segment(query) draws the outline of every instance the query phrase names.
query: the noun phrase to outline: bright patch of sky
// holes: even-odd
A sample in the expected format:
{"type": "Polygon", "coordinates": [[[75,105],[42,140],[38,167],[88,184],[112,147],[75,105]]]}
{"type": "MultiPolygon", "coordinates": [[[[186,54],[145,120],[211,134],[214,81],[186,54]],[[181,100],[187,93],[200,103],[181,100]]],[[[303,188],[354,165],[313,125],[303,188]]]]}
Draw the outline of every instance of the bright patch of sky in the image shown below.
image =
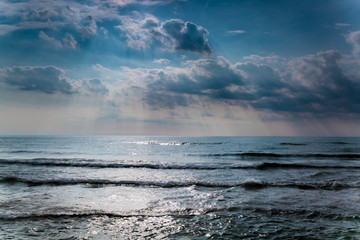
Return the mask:
{"type": "Polygon", "coordinates": [[[140,134],[197,135],[360,135],[360,23],[359,19],[360,3],[354,0],[337,1],[333,0],[272,1],[258,0],[246,1],[224,0],[105,0],[74,1],[66,0],[52,1],[46,0],[9,1],[0,1],[0,134],[140,134]]]}

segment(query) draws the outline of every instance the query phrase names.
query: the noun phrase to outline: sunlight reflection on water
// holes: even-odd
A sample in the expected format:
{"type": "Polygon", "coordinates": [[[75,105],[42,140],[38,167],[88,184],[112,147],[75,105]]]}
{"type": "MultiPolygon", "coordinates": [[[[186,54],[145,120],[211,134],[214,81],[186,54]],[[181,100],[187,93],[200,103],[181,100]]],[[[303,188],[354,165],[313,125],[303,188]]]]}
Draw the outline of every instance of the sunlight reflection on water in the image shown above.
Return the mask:
{"type": "Polygon", "coordinates": [[[299,238],[332,239],[341,238],[356,239],[360,234],[359,158],[360,139],[296,138],[225,138],[119,137],[62,137],[30,138],[14,137],[4,139],[6,148],[0,150],[0,239],[244,239],[299,238]]]}

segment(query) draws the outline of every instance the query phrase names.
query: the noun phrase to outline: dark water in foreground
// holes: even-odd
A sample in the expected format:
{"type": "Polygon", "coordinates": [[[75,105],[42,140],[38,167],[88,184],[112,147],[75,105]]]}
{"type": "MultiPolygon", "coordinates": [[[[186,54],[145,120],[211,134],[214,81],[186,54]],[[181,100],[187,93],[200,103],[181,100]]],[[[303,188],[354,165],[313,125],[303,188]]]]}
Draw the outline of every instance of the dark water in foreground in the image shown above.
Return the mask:
{"type": "Polygon", "coordinates": [[[10,136],[0,138],[0,239],[360,239],[360,138],[305,138],[265,137],[130,137],[108,136],[84,137],[10,136]]]}

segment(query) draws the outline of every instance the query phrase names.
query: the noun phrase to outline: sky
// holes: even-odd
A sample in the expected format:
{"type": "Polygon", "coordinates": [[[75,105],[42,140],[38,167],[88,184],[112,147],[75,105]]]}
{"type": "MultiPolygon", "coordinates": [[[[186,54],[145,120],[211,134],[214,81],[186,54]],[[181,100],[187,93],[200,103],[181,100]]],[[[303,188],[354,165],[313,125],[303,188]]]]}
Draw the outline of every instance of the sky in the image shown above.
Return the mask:
{"type": "Polygon", "coordinates": [[[0,0],[0,134],[111,134],[134,135],[204,135],[275,136],[360,136],[360,2],[356,0],[273,0],[68,0],[0,0]]]}

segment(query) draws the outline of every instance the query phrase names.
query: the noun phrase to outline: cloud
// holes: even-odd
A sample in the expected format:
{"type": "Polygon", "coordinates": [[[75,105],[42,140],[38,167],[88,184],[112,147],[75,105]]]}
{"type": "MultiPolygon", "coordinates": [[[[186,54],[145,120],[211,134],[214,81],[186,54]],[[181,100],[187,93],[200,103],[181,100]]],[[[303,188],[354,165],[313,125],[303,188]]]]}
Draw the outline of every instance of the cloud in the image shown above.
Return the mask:
{"type": "Polygon", "coordinates": [[[213,99],[247,99],[252,97],[242,88],[243,82],[243,77],[240,72],[236,69],[224,58],[220,57],[216,59],[201,59],[194,61],[187,61],[183,68],[168,67],[164,69],[150,70],[146,72],[146,79],[150,80],[146,87],[148,96],[144,99],[154,108],[169,108],[173,109],[176,105],[185,106],[196,103],[196,98],[203,97],[213,99]]]}
{"type": "Polygon", "coordinates": [[[58,93],[70,95],[75,94],[82,94],[86,96],[103,95],[108,95],[110,89],[100,80],[95,78],[76,81],[64,77],[65,71],[57,67],[51,66],[13,66],[15,67],[0,68],[0,83],[5,86],[23,91],[28,91],[39,92],[49,94],[53,94],[58,93]]]}
{"type": "Polygon", "coordinates": [[[127,16],[122,18],[121,25],[116,26],[116,28],[122,31],[129,47],[140,50],[152,47],[157,47],[169,51],[186,51],[208,55],[212,53],[210,46],[206,37],[208,33],[207,30],[202,27],[190,22],[185,22],[178,19],[172,19],[161,23],[157,18],[151,15],[147,14],[144,19],[139,19],[127,16]]]}
{"type": "Polygon", "coordinates": [[[190,97],[186,96],[177,94],[150,92],[149,92],[145,98],[144,100],[154,109],[173,109],[176,107],[181,106],[185,107],[189,105],[190,104],[196,102],[190,97]]]}
{"type": "Polygon", "coordinates": [[[3,85],[24,91],[33,91],[51,94],[57,93],[70,94],[78,93],[92,96],[97,95],[105,96],[109,94],[109,86],[119,96],[124,96],[132,101],[143,101],[152,109],[174,109],[181,107],[200,105],[207,102],[250,108],[273,113],[290,114],[308,114],[308,116],[334,116],[338,114],[360,114],[360,69],[359,63],[335,50],[330,50],[291,59],[286,64],[282,63],[277,67],[257,62],[261,57],[253,57],[244,62],[232,63],[223,57],[200,59],[186,62],[180,67],[165,66],[164,68],[140,69],[125,68],[115,71],[97,65],[93,68],[108,75],[112,73],[116,80],[121,73],[122,79],[128,78],[128,81],[117,81],[105,83],[97,78],[78,81],[75,89],[73,81],[64,77],[65,71],[54,66],[39,67],[14,67],[2,68],[0,72],[0,81],[3,85]],[[256,59],[255,63],[249,60],[256,59]]]}
{"type": "Polygon", "coordinates": [[[73,35],[69,34],[71,33],[66,33],[65,37],[62,39],[63,45],[69,48],[76,49],[77,45],[77,41],[74,39],[73,35]]]}
{"type": "Polygon", "coordinates": [[[281,68],[286,68],[286,66],[289,60],[285,58],[275,55],[271,54],[273,55],[264,56],[256,55],[251,55],[243,57],[243,61],[248,62],[256,64],[261,64],[270,66],[276,69],[281,68]]]}
{"type": "Polygon", "coordinates": [[[173,19],[165,22],[162,26],[163,31],[171,37],[173,42],[174,42],[174,46],[175,50],[196,52],[204,54],[211,54],[212,52],[207,40],[206,36],[208,35],[208,31],[202,27],[190,22],[185,22],[179,19],[173,19]]]}
{"type": "Polygon", "coordinates": [[[54,38],[47,35],[44,31],[40,31],[39,33],[39,37],[44,40],[48,42],[57,48],[62,48],[64,47],[69,48],[76,49],[77,45],[77,41],[74,38],[70,33],[66,33],[64,38],[60,41],[54,38]]]}
{"type": "Polygon", "coordinates": [[[353,112],[360,113],[360,97],[358,93],[360,90],[360,83],[359,74],[351,74],[352,71],[349,70],[349,64],[340,52],[333,50],[320,52],[314,55],[310,55],[303,57],[296,58],[290,61],[288,70],[291,80],[289,88],[294,96],[299,100],[298,102],[303,103],[303,111],[321,112],[325,112],[329,113],[334,112],[353,112]]]}
{"type": "Polygon", "coordinates": [[[244,30],[233,30],[225,32],[230,35],[237,35],[246,33],[246,31],[244,30]]]}
{"type": "Polygon", "coordinates": [[[124,7],[128,5],[140,5],[149,6],[160,5],[164,5],[172,2],[175,0],[109,0],[108,2],[115,4],[119,6],[124,7]]]}
{"type": "Polygon", "coordinates": [[[152,61],[154,62],[152,63],[163,64],[161,65],[166,65],[170,64],[171,61],[168,59],[156,59],[152,61]]]}
{"type": "Polygon", "coordinates": [[[127,41],[127,45],[131,48],[140,50],[151,47],[165,45],[165,38],[160,28],[160,23],[158,19],[151,15],[147,15],[144,19],[140,19],[134,18],[127,16],[122,17],[121,22],[122,24],[114,27],[122,31],[127,41]]]}
{"type": "Polygon", "coordinates": [[[63,0],[59,1],[45,0],[29,0],[27,1],[0,1],[0,16],[8,24],[0,24],[0,35],[13,31],[31,29],[50,29],[57,30],[58,28],[71,27],[78,31],[85,37],[93,35],[97,32],[97,23],[106,20],[120,20],[122,14],[118,14],[121,10],[129,5],[136,5],[151,6],[168,4],[176,0],[107,0],[101,1],[97,0],[83,1],[77,1],[63,0]]]}
{"type": "Polygon", "coordinates": [[[140,77],[145,85],[139,86],[145,94],[144,100],[155,109],[167,108],[172,109],[183,106],[198,104],[202,102],[216,102],[228,105],[236,105],[247,108],[251,108],[274,113],[291,114],[308,114],[308,116],[327,116],[339,114],[360,114],[360,70],[359,62],[351,61],[337,50],[321,51],[316,54],[291,59],[285,64],[282,60],[280,66],[274,67],[277,61],[272,62],[272,66],[255,62],[238,62],[233,64],[221,56],[214,59],[201,59],[193,61],[188,61],[181,67],[166,67],[162,69],[128,69],[129,75],[131,71],[136,71],[131,75],[140,77]]]}
{"type": "Polygon", "coordinates": [[[4,35],[10,32],[17,30],[18,28],[17,26],[9,24],[0,24],[0,36],[3,35],[4,35]]]}
{"type": "Polygon", "coordinates": [[[258,65],[250,63],[240,63],[232,64],[223,57],[219,57],[215,59],[202,59],[194,61],[187,61],[184,68],[167,68],[163,70],[149,71],[148,78],[156,80],[147,85],[151,93],[156,92],[176,94],[182,94],[186,96],[191,96],[204,97],[211,99],[222,101],[230,100],[244,103],[251,104],[264,98],[278,97],[280,91],[283,91],[286,86],[282,81],[278,73],[270,67],[265,65],[258,65]]]}
{"type": "Polygon", "coordinates": [[[0,24],[0,35],[8,34],[14,31],[25,30],[41,30],[39,37],[52,43],[55,47],[59,47],[58,40],[68,47],[73,48],[78,34],[83,40],[97,34],[98,22],[119,20],[119,10],[115,7],[110,6],[104,1],[65,1],[31,0],[24,2],[2,2],[0,6],[8,11],[0,11],[0,17],[6,20],[6,24],[0,24]],[[61,34],[70,30],[73,41],[69,34],[61,34]],[[60,37],[57,39],[52,36],[60,37]]]}
{"type": "Polygon", "coordinates": [[[235,65],[236,69],[241,70],[243,74],[245,81],[245,88],[253,94],[253,99],[257,99],[269,97],[277,97],[282,89],[286,88],[286,84],[282,81],[279,75],[275,70],[270,67],[266,65],[249,63],[237,63],[235,65]]]}
{"type": "Polygon", "coordinates": [[[172,2],[171,0],[167,1],[132,0],[102,1],[95,0],[89,1],[68,1],[30,0],[26,2],[2,2],[0,5],[9,11],[0,11],[0,18],[5,19],[0,26],[0,35],[4,35],[16,31],[30,30],[38,32],[38,37],[48,42],[56,48],[68,48],[75,49],[85,45],[87,40],[102,33],[108,36],[116,30],[120,30],[122,35],[125,39],[128,47],[139,50],[155,48],[166,51],[183,51],[210,55],[212,51],[207,39],[207,30],[202,27],[190,22],[185,22],[178,19],[173,19],[161,22],[155,17],[149,14],[142,15],[134,10],[131,15],[127,15],[129,11],[125,6],[132,5],[142,5],[149,6],[165,4],[172,2]]]}
{"type": "MultiPolygon", "coordinates": [[[[333,50],[328,50],[315,54],[291,59],[288,63],[286,67],[276,70],[280,79],[279,86],[273,85],[275,82],[271,80],[272,86],[268,86],[263,82],[258,84],[264,89],[270,90],[270,95],[262,90],[257,93],[263,97],[250,103],[253,108],[270,110],[274,112],[302,113],[321,116],[335,116],[338,114],[360,114],[360,98],[358,94],[360,90],[360,83],[359,74],[352,74],[351,66],[340,52],[333,50]]],[[[355,68],[359,68],[358,64],[355,68]]]]}
{"type": "MultiPolygon", "coordinates": [[[[82,38],[84,39],[89,38],[94,35],[98,33],[97,32],[98,27],[95,18],[90,15],[86,16],[81,22],[81,26],[79,26],[77,27],[79,32],[80,32],[82,38]]],[[[101,19],[99,19],[97,20],[101,21],[101,19]]],[[[103,15],[102,17],[104,17],[103,15]]]]}
{"type": "Polygon", "coordinates": [[[223,58],[214,59],[202,59],[194,61],[186,61],[186,68],[168,68],[164,70],[160,70],[150,77],[157,80],[147,86],[153,91],[169,91],[174,93],[178,93],[198,95],[211,96],[215,98],[222,98],[221,93],[233,85],[241,85],[243,80],[241,75],[234,69],[232,69],[228,62],[223,58]]]}
{"type": "Polygon", "coordinates": [[[58,48],[59,48],[63,47],[62,43],[58,40],[49,36],[42,31],[39,32],[39,37],[44,40],[50,43],[54,46],[58,48]]]}
{"type": "Polygon", "coordinates": [[[360,31],[357,31],[349,33],[346,37],[347,42],[348,42],[353,45],[353,53],[356,55],[360,54],[360,31]]]}
{"type": "Polygon", "coordinates": [[[64,77],[65,72],[61,69],[53,66],[13,66],[15,67],[2,68],[0,72],[0,82],[4,83],[5,85],[10,86],[23,91],[32,91],[41,92],[49,94],[59,93],[66,94],[72,94],[77,93],[70,81],[64,77]]]}
{"type": "MultiPolygon", "coordinates": [[[[268,69],[266,74],[260,77],[260,82],[255,81],[258,87],[257,94],[263,97],[250,103],[253,108],[267,109],[273,111],[307,113],[314,115],[332,115],[341,114],[360,113],[360,97],[358,93],[360,90],[360,81],[358,69],[359,65],[354,66],[339,52],[335,50],[320,51],[316,54],[290,59],[285,67],[283,66],[273,70],[271,75],[268,69]]],[[[253,72],[253,76],[262,72],[258,70],[253,72]]]]}
{"type": "Polygon", "coordinates": [[[351,26],[351,24],[345,23],[335,23],[335,28],[338,29],[347,27],[351,26]]]}
{"type": "Polygon", "coordinates": [[[91,94],[103,95],[107,95],[109,92],[108,88],[103,84],[101,80],[97,79],[90,79],[88,80],[84,80],[82,85],[84,89],[90,93],[91,94]]]}

